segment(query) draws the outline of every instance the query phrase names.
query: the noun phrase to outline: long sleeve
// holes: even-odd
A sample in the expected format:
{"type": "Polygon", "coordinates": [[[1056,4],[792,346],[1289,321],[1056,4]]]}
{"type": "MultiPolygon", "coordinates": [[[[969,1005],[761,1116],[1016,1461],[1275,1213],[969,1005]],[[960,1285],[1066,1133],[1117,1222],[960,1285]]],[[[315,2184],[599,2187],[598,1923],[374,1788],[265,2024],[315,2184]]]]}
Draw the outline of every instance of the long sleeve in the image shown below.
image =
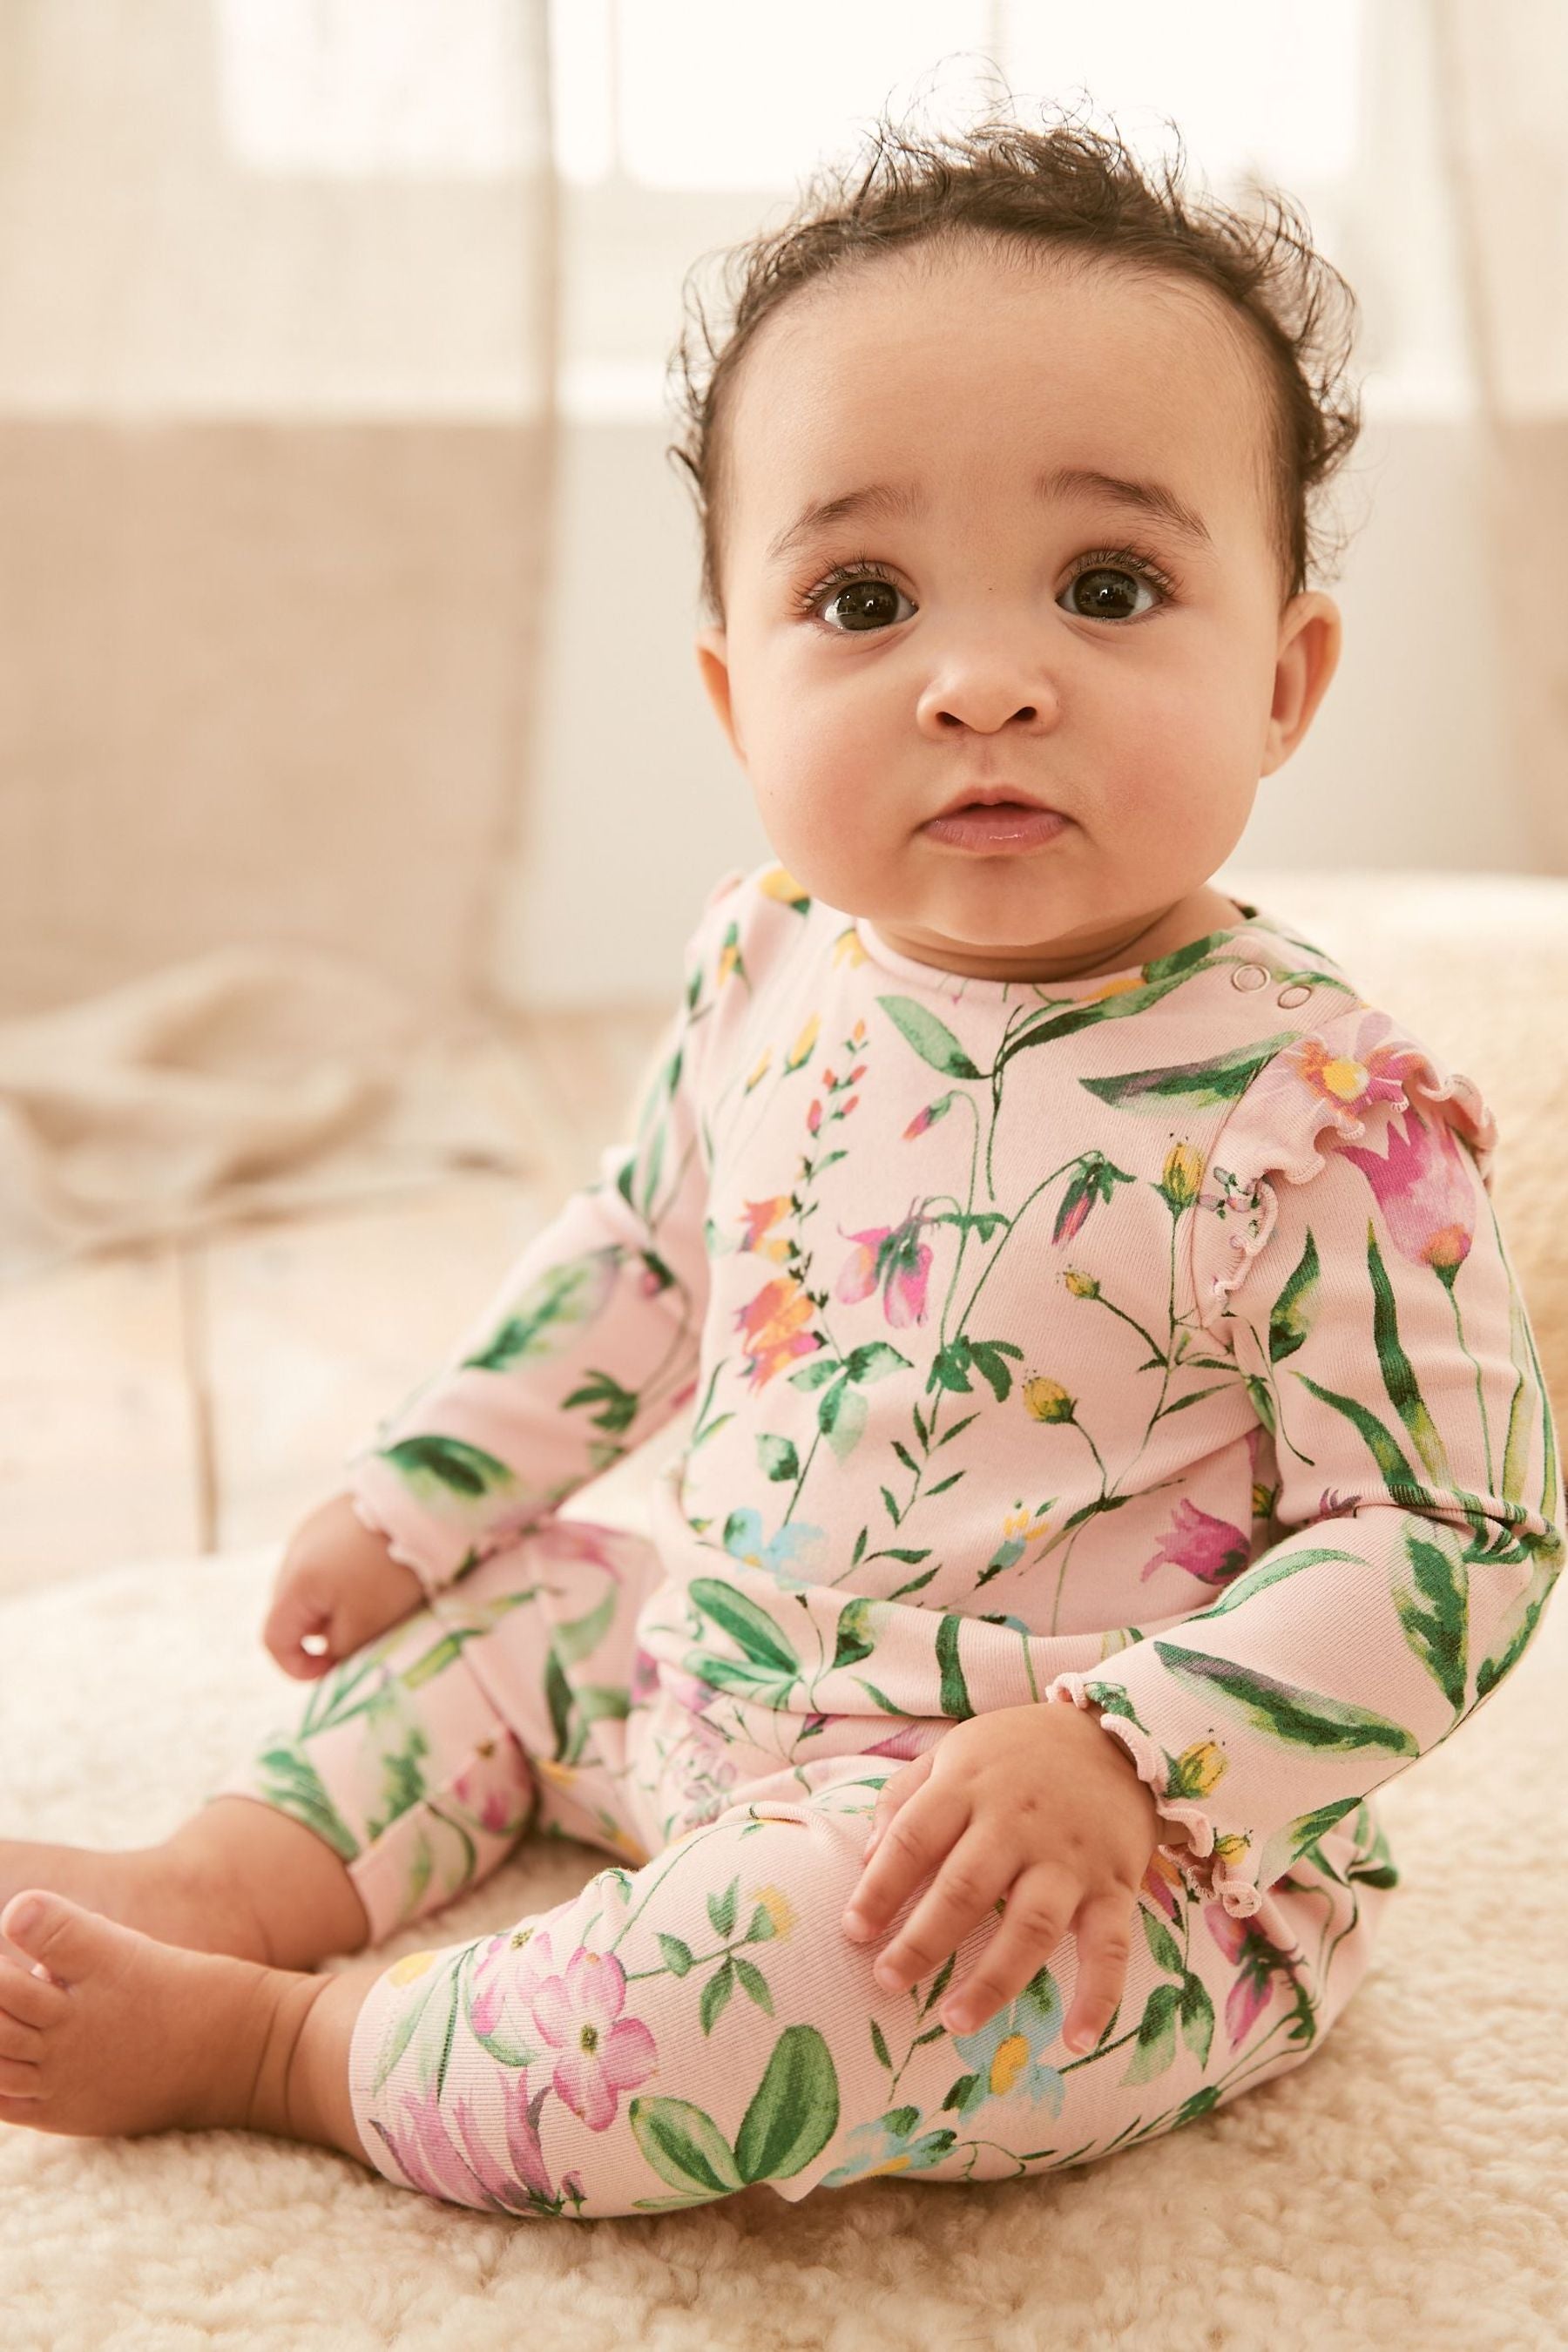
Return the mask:
{"type": "Polygon", "coordinates": [[[447,1361],[349,1460],[351,1498],[358,1517],[388,1538],[392,1557],[412,1568],[430,1594],[457,1580],[668,1422],[691,1393],[708,1291],[702,1085],[706,1045],[716,996],[735,966],[731,875],[713,890],[685,950],[684,997],[667,1024],[636,1120],[636,1141],[605,1148],[595,1179],[572,1194],[549,1224],[526,1245],[447,1361]]]}
{"type": "Polygon", "coordinates": [[[1267,1067],[1235,1108],[1208,1156],[1213,1188],[1200,1196],[1193,1252],[1196,1297],[1211,1339],[1229,1351],[1278,1457],[1271,1526],[1282,1533],[1206,1607],[1158,1636],[1136,1639],[1097,1670],[1058,1675],[1044,1696],[1100,1709],[1100,1721],[1124,1743],[1172,1832],[1163,1843],[1199,1888],[1245,1917],[1302,1851],[1376,1788],[1447,1738],[1503,1682],[1531,1639],[1564,1557],[1563,1490],[1552,1412],[1532,1332],[1489,1198],[1495,1124],[1469,1078],[1448,1074],[1384,1014],[1358,1002],[1267,1067]]]}

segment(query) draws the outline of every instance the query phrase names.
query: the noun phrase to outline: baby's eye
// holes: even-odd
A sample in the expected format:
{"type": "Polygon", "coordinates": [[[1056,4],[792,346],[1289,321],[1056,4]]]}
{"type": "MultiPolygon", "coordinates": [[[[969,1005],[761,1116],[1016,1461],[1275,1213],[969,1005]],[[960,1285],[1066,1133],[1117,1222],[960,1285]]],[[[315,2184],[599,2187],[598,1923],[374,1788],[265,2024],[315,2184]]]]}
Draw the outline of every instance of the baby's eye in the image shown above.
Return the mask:
{"type": "Polygon", "coordinates": [[[1142,616],[1133,603],[1139,587],[1150,592],[1151,602],[1141,609],[1150,611],[1161,599],[1160,592],[1144,571],[1126,564],[1092,562],[1077,573],[1063,594],[1069,601],[1068,609],[1080,617],[1121,621],[1142,616]]]}
{"type": "Polygon", "coordinates": [[[819,590],[813,592],[808,607],[825,616],[836,606],[842,607],[841,620],[828,623],[829,629],[840,634],[867,634],[881,626],[893,625],[900,617],[896,607],[902,592],[882,575],[870,573],[847,574],[830,574],[819,590]]]}

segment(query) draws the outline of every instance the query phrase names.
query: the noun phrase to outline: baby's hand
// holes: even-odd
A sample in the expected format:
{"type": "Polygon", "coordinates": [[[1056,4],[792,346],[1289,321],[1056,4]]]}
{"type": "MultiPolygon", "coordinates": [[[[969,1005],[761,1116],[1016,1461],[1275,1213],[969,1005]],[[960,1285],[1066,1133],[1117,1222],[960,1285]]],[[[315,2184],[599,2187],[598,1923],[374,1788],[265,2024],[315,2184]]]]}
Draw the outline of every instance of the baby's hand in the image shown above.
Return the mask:
{"type": "Polygon", "coordinates": [[[425,1593],[416,1571],[390,1558],[385,1538],[365,1528],[346,1495],[333,1498],[303,1521],[289,1541],[275,1581],[270,1611],[262,1634],[265,1646],[285,1672],[299,1679],[313,1679],[424,1604],[425,1593]]]}
{"type": "Polygon", "coordinates": [[[972,2032],[1015,1998],[1070,1929],[1078,1935],[1079,1968],[1073,2011],[1062,2038],[1080,2053],[1099,2041],[1121,2000],[1139,1887],[1162,1832],[1152,1790],[1139,1780],[1128,1752],[1091,1715],[1065,1701],[995,1710],[961,1722],[883,1784],[866,1851],[867,1868],[844,1916],[845,1931],[857,1938],[877,1935],[933,1868],[941,1874],[875,1967],[879,1980],[894,1991],[935,1969],[1005,1895],[1005,1916],[966,1979],[947,1992],[939,2016],[950,2032],[972,2032]]]}

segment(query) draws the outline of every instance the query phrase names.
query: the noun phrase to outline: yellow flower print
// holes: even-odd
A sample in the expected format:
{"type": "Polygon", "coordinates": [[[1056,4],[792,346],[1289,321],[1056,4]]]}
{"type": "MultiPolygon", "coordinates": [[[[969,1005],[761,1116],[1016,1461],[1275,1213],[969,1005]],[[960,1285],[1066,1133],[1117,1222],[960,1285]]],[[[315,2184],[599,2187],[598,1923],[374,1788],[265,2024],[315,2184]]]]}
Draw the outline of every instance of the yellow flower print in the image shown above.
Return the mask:
{"type": "Polygon", "coordinates": [[[1026,1409],[1032,1417],[1042,1423],[1064,1423],[1073,1419],[1076,1402],[1059,1383],[1043,1375],[1034,1375],[1024,1381],[1022,1391],[1026,1409]]]}
{"type": "Polygon", "coordinates": [[[1100,1296],[1100,1286],[1096,1278],[1069,1268],[1062,1276],[1065,1285],[1073,1296],[1080,1298],[1094,1299],[1100,1296]]]}
{"type": "Polygon", "coordinates": [[[839,933],[834,943],[831,960],[836,964],[847,964],[854,967],[866,962],[866,951],[852,923],[839,933]]]}
{"type": "Polygon", "coordinates": [[[1178,1210],[1190,1206],[1199,1196],[1205,1164],[1203,1156],[1193,1144],[1183,1141],[1173,1145],[1166,1155],[1158,1189],[1163,1192],[1173,1208],[1178,1210]]]}
{"type": "Polygon", "coordinates": [[[1106,986],[1081,1001],[1087,1004],[1106,1001],[1121,993],[1141,988],[1145,985],[1141,968],[1133,972],[1109,982],[1106,986]]]}
{"type": "Polygon", "coordinates": [[[1007,2037],[999,2043],[991,2063],[988,2079],[988,2089],[993,2095],[1005,2095],[1029,2060],[1030,2051],[1027,2037],[1019,2033],[1007,2037]]]}
{"type": "Polygon", "coordinates": [[[569,1790],[580,1777],[578,1769],[555,1760],[536,1756],[531,1759],[536,1772],[551,1785],[563,1790],[569,1790]]]}
{"type": "Polygon", "coordinates": [[[759,878],[757,887],[762,895],[791,907],[805,907],[810,904],[809,896],[782,865],[774,865],[759,878]]]}
{"type": "Polygon", "coordinates": [[[793,1073],[808,1060],[815,1048],[820,1026],[820,1016],[814,1013],[804,1026],[792,1050],[785,1059],[784,1067],[787,1072],[793,1073]]]}
{"type": "Polygon", "coordinates": [[[743,1092],[749,1094],[761,1080],[771,1062],[773,1047],[767,1046],[744,1083],[743,1092]]]}
{"type": "Polygon", "coordinates": [[[388,1973],[391,1982],[400,1987],[405,1986],[427,1971],[437,1959],[437,1954],[433,1950],[424,1950],[406,1956],[389,1969],[388,1973]]]}
{"type": "Polygon", "coordinates": [[[1225,1833],[1215,1837],[1213,1851],[1214,1857],[1233,1865],[1240,1862],[1249,1851],[1250,1841],[1245,1834],[1225,1833]]]}
{"type": "Polygon", "coordinates": [[[1222,1749],[1213,1741],[1202,1740],[1191,1744],[1177,1759],[1171,1776],[1169,1794],[1173,1798],[1206,1797],[1216,1785],[1227,1769],[1227,1760],[1222,1749]]]}
{"type": "Polygon", "coordinates": [[[721,991],[732,973],[740,970],[742,962],[739,942],[738,927],[731,922],[724,937],[715,971],[715,993],[721,991]]]}
{"type": "Polygon", "coordinates": [[[775,1885],[770,1885],[754,1890],[754,1900],[765,1909],[772,1920],[775,1937],[781,1938],[790,1936],[795,1923],[794,1911],[786,1895],[775,1885]]]}

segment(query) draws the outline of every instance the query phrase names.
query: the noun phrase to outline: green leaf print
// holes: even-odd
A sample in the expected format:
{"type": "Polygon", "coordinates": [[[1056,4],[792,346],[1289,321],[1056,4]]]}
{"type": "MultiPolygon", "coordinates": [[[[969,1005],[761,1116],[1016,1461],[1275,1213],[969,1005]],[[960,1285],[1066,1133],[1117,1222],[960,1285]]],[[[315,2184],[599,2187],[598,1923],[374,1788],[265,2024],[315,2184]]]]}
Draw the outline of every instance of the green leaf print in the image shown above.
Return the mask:
{"type": "Polygon", "coordinates": [[[837,1622],[836,1647],[831,1664],[833,1671],[857,1664],[872,1654],[876,1644],[869,1630],[870,1598],[862,1596],[849,1601],[841,1612],[837,1622]]]}
{"type": "Polygon", "coordinates": [[[1184,1624],[1201,1623],[1225,1614],[1277,1583],[1324,1560],[1337,1560],[1366,1569],[1370,1566],[1363,1556],[1327,1547],[1311,1547],[1302,1551],[1292,1550],[1277,1558],[1263,1559],[1244,1570],[1212,1604],[1183,1620],[1184,1624]]]}
{"type": "Polygon", "coordinates": [[[636,2096],[627,2109],[628,2120],[645,2158],[660,2177],[678,2189],[694,2189],[709,2199],[732,2193],[745,2185],[726,2141],[710,2117],[692,2103],[674,2098],[636,2096]]]}
{"type": "Polygon", "coordinates": [[[417,1689],[441,1673],[458,1658],[467,1643],[476,1638],[480,1629],[474,1627],[461,1627],[442,1635],[401,1674],[401,1680],[409,1690],[417,1689]]]}
{"type": "Polygon", "coordinates": [[[771,2017],[774,2013],[771,1991],[760,1970],[750,1961],[736,1954],[731,1956],[733,1968],[741,1984],[753,2002],[771,2017]]]}
{"type": "Polygon", "coordinates": [[[1374,1226],[1368,1221],[1368,1265],[1374,1298],[1373,1325],[1374,1339],[1387,1391],[1406,1427],[1435,1484],[1450,1484],[1450,1470],[1445,1447],[1421,1395],[1417,1379],[1399,1339],[1394,1295],[1376,1241],[1374,1226]]]}
{"type": "Polygon", "coordinates": [[[589,1366],[587,1379],[562,1400],[563,1410],[598,1405],[600,1410],[587,1416],[592,1424],[614,1435],[623,1435],[635,1419],[637,1409],[637,1393],[625,1388],[607,1371],[589,1366]]]}
{"type": "Polygon", "coordinates": [[[1476,1679],[1476,1704],[1479,1704],[1509,1672],[1530,1642],[1544,1603],[1561,1571],[1558,1556],[1538,1558],[1529,1586],[1518,1595],[1504,1616],[1502,1628],[1493,1649],[1478,1672],[1476,1679]]]}
{"type": "Polygon", "coordinates": [[[1184,2038],[1201,2065],[1207,2063],[1215,2021],[1214,2008],[1205,1986],[1198,1976],[1190,1973],[1184,1978],[1181,1990],[1180,2021],[1184,2038]]]}
{"type": "Polygon", "coordinates": [[[753,1664],[796,1678],[801,1673],[800,1660],[773,1620],[735,1587],[719,1579],[699,1578],[688,1586],[688,1595],[693,1605],[731,1638],[753,1664]]]}
{"type": "Polygon", "coordinates": [[[879,1340],[854,1347],[846,1361],[846,1372],[850,1380],[859,1382],[875,1382],[901,1369],[910,1369],[910,1360],[889,1343],[879,1340]]]}
{"type": "Polygon", "coordinates": [[[1341,1412],[1356,1427],[1365,1440],[1387,1482],[1402,1482],[1411,1486],[1417,1486],[1412,1466],[1385,1426],[1355,1399],[1342,1396],[1313,1381],[1309,1375],[1298,1371],[1295,1375],[1317,1399],[1341,1412]]]}
{"type": "Polygon", "coordinates": [[[273,1776],[263,1790],[268,1801],[317,1832],[344,1862],[355,1859],[361,1851],[360,1843],[334,1807],[325,1787],[313,1767],[293,1748],[281,1746],[267,1749],[259,1759],[260,1765],[273,1776]]]}
{"type": "Polygon", "coordinates": [[[1409,1729],[1374,1712],[1325,1695],[1304,1691],[1244,1667],[1228,1659],[1184,1650],[1156,1638],[1153,1650],[1177,1680],[1198,1695],[1218,1696],[1238,1709],[1258,1729],[1287,1744],[1341,1753],[1373,1748],[1413,1758],[1422,1751],[1409,1729]]]}
{"type": "Polygon", "coordinates": [[[699,2012],[701,2030],[705,2036],[710,2035],[730,1998],[733,1989],[734,1976],[732,1959],[727,1957],[723,1964],[708,1981],[700,1997],[699,2012]]]}
{"type": "Polygon", "coordinates": [[[961,1615],[949,1613],[942,1616],[937,1630],[936,1654],[941,1669],[940,1702],[943,1715],[956,1718],[969,1718],[973,1715],[959,1655],[959,1630],[963,1621],[961,1615]]]}
{"type": "Polygon", "coordinates": [[[598,1604],[581,1618],[556,1623],[552,1633],[552,1645],[563,1664],[576,1664],[591,1654],[599,1645],[610,1629],[620,1595],[618,1588],[612,1585],[598,1604]]]}
{"type": "Polygon", "coordinates": [[[380,1456],[393,1465],[412,1493],[428,1499],[446,1500],[456,1496],[470,1501],[514,1486],[513,1472],[491,1454],[459,1439],[437,1433],[410,1436],[379,1450],[380,1456]]]}
{"type": "Polygon", "coordinates": [[[1275,1301],[1268,1323],[1268,1350],[1271,1362],[1277,1362],[1300,1347],[1311,1330],[1320,1304],[1321,1267],[1313,1234],[1309,1228],[1301,1257],[1275,1301]]]}
{"type": "Polygon", "coordinates": [[[450,1965],[433,1965],[422,1990],[403,2012],[377,2060],[372,2083],[372,2095],[381,2090],[408,2045],[437,1989],[449,1984],[452,1973],[450,1965]]]}
{"type": "Polygon", "coordinates": [[[1392,1598],[1409,1647],[1442,1691],[1457,1717],[1464,1706],[1468,1637],[1468,1578],[1462,1567],[1452,1560],[1436,1539],[1415,1532],[1406,1524],[1404,1541],[1413,1572],[1413,1588],[1394,1589],[1392,1598]]]}
{"type": "Polygon", "coordinates": [[[1176,2055],[1175,2022],[1183,1999],[1183,1987],[1162,1982],[1152,1990],[1140,2021],[1137,2042],[1122,2079],[1124,2084],[1140,2084],[1153,2079],[1169,2069],[1176,2055]]]}
{"type": "Polygon", "coordinates": [[[461,1368],[504,1371],[524,1359],[553,1353],[573,1329],[595,1316],[612,1286],[623,1254],[617,1245],[610,1245],[548,1268],[531,1286],[481,1350],[463,1359],[461,1368]]]}
{"type": "Polygon", "coordinates": [[[1079,1080],[1085,1089],[1114,1108],[1139,1101],[1159,1106],[1176,1102],[1205,1108],[1233,1105],[1270,1059],[1296,1040],[1292,1031],[1243,1045],[1209,1059],[1079,1080]]]}
{"type": "Polygon", "coordinates": [[[707,1909],[714,1932],[721,1937],[730,1937],[734,1928],[737,1913],[739,1878],[737,1874],[721,1897],[709,1892],[707,1898],[707,1909]]]}
{"type": "Polygon", "coordinates": [[[658,1932],[658,1939],[668,1968],[677,1977],[685,1977],[694,1963],[694,1956],[689,1947],[681,1939],[668,1932],[658,1932]]]}
{"type": "Polygon", "coordinates": [[[784,1437],[760,1432],[756,1440],[759,1465],[766,1478],[774,1482],[793,1482],[801,1475],[798,1455],[793,1441],[784,1437]]]}
{"type": "Polygon", "coordinates": [[[366,1823],[366,1843],[374,1845],[394,1821],[420,1801],[426,1794],[426,1781],[420,1760],[429,1753],[429,1739],[416,1723],[408,1726],[402,1748],[382,1748],[378,1758],[384,1778],[384,1811],[370,1813],[366,1823]]]}
{"type": "Polygon", "coordinates": [[[836,2071],[826,2042],[818,2030],[805,2023],[787,2027],[779,2037],[763,2079],[742,2121],[735,2147],[736,2163],[746,2183],[790,2177],[805,2168],[828,2142],[838,2123],[839,2099],[836,2071]]]}
{"type": "Polygon", "coordinates": [[[918,1002],[897,996],[883,996],[876,1000],[922,1060],[946,1076],[975,1080],[984,1076],[946,1025],[918,1002]]]}
{"type": "Polygon", "coordinates": [[[816,1419],[837,1459],[842,1464],[854,1450],[868,1425],[868,1407],[863,1393],[846,1377],[823,1392],[818,1403],[816,1419]]]}

